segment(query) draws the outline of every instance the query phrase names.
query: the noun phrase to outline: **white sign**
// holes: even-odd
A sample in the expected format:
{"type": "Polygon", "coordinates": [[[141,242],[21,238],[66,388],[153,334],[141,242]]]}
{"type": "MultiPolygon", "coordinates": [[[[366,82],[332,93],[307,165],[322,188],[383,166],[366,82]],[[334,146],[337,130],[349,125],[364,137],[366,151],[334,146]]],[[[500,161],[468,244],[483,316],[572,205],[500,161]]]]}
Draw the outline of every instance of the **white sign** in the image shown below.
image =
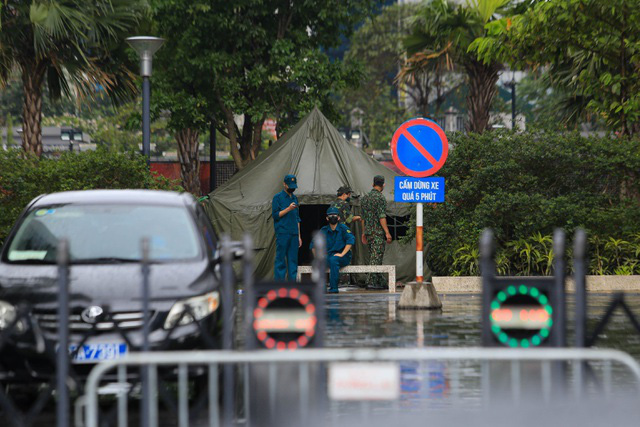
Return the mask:
{"type": "Polygon", "coordinates": [[[328,380],[328,390],[329,398],[333,400],[395,400],[400,398],[400,367],[394,363],[333,363],[329,365],[328,380]]]}

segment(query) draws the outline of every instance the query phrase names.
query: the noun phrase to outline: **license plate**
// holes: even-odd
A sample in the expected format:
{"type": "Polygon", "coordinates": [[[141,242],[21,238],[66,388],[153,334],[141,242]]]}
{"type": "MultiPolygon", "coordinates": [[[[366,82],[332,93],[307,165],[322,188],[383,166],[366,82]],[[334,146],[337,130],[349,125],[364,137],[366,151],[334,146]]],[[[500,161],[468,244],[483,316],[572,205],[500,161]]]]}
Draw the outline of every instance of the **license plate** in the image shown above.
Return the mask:
{"type": "Polygon", "coordinates": [[[73,355],[72,362],[75,363],[96,363],[101,361],[118,359],[123,357],[128,354],[128,346],[124,343],[96,343],[83,345],[78,349],[78,345],[69,345],[69,352],[73,355]]]}

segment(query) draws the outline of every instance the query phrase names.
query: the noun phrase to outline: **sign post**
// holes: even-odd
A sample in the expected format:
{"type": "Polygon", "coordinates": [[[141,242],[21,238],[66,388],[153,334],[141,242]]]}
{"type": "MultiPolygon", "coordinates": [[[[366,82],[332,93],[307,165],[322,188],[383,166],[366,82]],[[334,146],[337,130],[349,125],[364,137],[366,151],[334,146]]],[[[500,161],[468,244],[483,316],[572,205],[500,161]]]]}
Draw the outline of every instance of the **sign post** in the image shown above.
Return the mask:
{"type": "Polygon", "coordinates": [[[392,137],[391,146],[393,161],[399,169],[410,177],[396,177],[394,188],[394,201],[406,203],[417,203],[416,208],[416,283],[420,285],[423,281],[423,203],[444,203],[444,191],[445,185],[444,178],[427,178],[437,172],[445,163],[448,153],[448,140],[442,128],[433,121],[422,118],[416,118],[403,123],[396,131],[392,137]]]}

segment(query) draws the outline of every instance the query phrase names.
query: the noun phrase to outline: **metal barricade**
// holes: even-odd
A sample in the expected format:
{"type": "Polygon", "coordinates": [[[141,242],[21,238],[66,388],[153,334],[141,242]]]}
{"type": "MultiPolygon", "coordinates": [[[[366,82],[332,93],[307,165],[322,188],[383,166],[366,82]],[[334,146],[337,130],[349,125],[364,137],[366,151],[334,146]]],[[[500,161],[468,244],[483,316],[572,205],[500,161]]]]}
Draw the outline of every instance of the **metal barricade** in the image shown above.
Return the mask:
{"type": "MultiPolygon", "coordinates": [[[[528,388],[526,367],[536,363],[539,367],[536,372],[541,402],[553,401],[556,397],[551,366],[555,363],[564,363],[573,368],[567,370],[573,388],[562,392],[575,401],[584,397],[584,390],[577,390],[588,382],[574,377],[583,374],[583,370],[576,368],[590,361],[596,368],[590,372],[595,377],[597,371],[601,373],[599,397],[611,396],[612,389],[620,377],[626,378],[628,385],[640,392],[640,364],[628,354],[615,350],[573,349],[535,349],[455,348],[396,348],[392,349],[311,349],[278,352],[272,351],[243,352],[223,351],[159,352],[132,354],[123,359],[100,363],[94,368],[87,381],[84,396],[76,402],[76,414],[80,414],[84,408],[86,426],[93,427],[99,426],[99,390],[105,383],[105,375],[116,372],[121,384],[126,381],[127,374],[144,366],[149,368],[151,389],[155,390],[159,369],[174,368],[177,373],[178,426],[191,426],[188,411],[189,385],[189,369],[198,366],[205,367],[207,375],[208,411],[206,418],[198,420],[197,425],[280,425],[252,419],[249,410],[249,396],[254,389],[247,389],[247,368],[262,365],[268,367],[267,381],[259,385],[274,391],[264,404],[275,408],[278,403],[278,368],[288,364],[298,365],[299,383],[286,385],[299,387],[299,415],[302,419],[315,420],[320,425],[334,425],[333,418],[340,416],[339,399],[355,400],[360,407],[356,416],[369,417],[374,404],[388,413],[407,411],[407,402],[400,404],[399,397],[367,396],[335,397],[335,371],[339,367],[350,369],[357,365],[374,369],[396,366],[399,372],[403,365],[436,362],[453,367],[433,384],[447,384],[447,394],[438,397],[451,400],[452,408],[464,398],[463,394],[475,396],[481,406],[492,397],[489,373],[491,364],[509,364],[501,367],[500,371],[508,385],[507,390],[511,402],[518,403],[528,388]],[[239,417],[221,423],[219,403],[218,375],[221,367],[236,365],[240,384],[244,383],[244,396],[239,417]],[[314,387],[329,395],[331,402],[328,408],[318,411],[312,396],[314,387]],[[329,371],[327,382],[318,384],[310,380],[309,372],[315,366],[321,366],[329,371]],[[482,379],[478,382],[469,381],[470,377],[482,379]],[[471,373],[470,365],[476,366],[471,373]],[[465,369],[454,368],[467,365],[465,369]]],[[[127,406],[126,393],[117,394],[118,426],[127,425],[127,406]]],[[[160,411],[156,392],[151,395],[151,426],[157,426],[160,411]]],[[[386,384],[392,389],[399,386],[399,377],[397,382],[384,380],[377,385],[386,384]]],[[[413,403],[418,407],[435,396],[427,395],[413,403]]],[[[365,381],[356,381],[355,388],[371,386],[365,381]]],[[[77,425],[84,425],[77,419],[77,425]]],[[[468,397],[464,402],[468,406],[468,397]]]]}

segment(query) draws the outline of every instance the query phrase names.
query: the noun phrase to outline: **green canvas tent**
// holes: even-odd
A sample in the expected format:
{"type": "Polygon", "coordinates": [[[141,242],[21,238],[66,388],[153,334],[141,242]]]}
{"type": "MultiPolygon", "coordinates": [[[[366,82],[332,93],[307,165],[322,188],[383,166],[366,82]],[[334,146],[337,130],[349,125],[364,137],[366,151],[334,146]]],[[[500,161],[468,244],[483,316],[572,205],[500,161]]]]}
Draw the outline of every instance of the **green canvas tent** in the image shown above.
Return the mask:
{"type": "MultiPolygon", "coordinates": [[[[254,161],[209,195],[205,208],[218,234],[229,233],[234,240],[241,240],[244,233],[250,233],[253,238],[256,251],[256,279],[272,277],[275,257],[275,238],[271,208],[272,197],[283,188],[283,177],[288,174],[295,174],[299,180],[296,194],[300,202],[301,230],[303,245],[299,254],[299,265],[310,264],[311,254],[308,248],[313,232],[326,224],[326,209],[335,198],[337,189],[344,184],[353,188],[355,196],[362,196],[371,190],[374,175],[383,175],[386,179],[385,195],[388,201],[387,214],[394,242],[386,247],[384,263],[396,265],[398,281],[406,281],[415,279],[415,244],[401,244],[394,238],[401,237],[406,231],[404,224],[409,214],[410,205],[394,203],[392,194],[394,178],[397,174],[376,161],[361,150],[348,143],[320,111],[316,108],[254,161]]],[[[367,248],[357,239],[352,265],[368,264],[367,248]]],[[[360,213],[359,198],[352,197],[353,210],[356,215],[360,213]]],[[[351,226],[357,237],[361,235],[360,223],[351,226]]]]}

